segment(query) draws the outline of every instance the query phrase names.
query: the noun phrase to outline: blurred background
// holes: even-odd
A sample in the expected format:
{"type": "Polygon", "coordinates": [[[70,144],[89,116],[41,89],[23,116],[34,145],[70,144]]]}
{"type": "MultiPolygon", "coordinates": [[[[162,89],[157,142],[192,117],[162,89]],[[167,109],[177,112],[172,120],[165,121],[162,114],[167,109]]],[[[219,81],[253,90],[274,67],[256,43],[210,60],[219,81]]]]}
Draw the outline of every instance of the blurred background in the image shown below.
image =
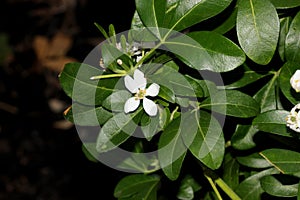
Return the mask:
{"type": "Polygon", "coordinates": [[[50,200],[113,199],[113,191],[116,184],[124,174],[101,164],[89,161],[84,155],[81,149],[81,143],[74,126],[63,118],[63,112],[71,103],[71,99],[65,95],[60,86],[58,76],[65,63],[72,62],[82,62],[87,54],[104,39],[94,24],[95,21],[107,30],[109,24],[114,24],[117,33],[129,29],[134,10],[134,0],[101,1],[97,0],[0,0],[0,7],[0,200],[50,200]]]}

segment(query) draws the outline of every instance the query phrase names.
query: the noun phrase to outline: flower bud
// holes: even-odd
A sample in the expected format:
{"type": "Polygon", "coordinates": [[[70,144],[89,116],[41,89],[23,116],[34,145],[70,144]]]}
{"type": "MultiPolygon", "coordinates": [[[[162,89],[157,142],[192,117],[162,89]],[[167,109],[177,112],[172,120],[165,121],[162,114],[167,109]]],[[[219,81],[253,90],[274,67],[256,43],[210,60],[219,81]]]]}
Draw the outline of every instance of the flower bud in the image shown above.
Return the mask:
{"type": "Polygon", "coordinates": [[[300,92],[300,70],[297,70],[291,78],[290,81],[290,83],[292,87],[296,92],[300,92]]]}

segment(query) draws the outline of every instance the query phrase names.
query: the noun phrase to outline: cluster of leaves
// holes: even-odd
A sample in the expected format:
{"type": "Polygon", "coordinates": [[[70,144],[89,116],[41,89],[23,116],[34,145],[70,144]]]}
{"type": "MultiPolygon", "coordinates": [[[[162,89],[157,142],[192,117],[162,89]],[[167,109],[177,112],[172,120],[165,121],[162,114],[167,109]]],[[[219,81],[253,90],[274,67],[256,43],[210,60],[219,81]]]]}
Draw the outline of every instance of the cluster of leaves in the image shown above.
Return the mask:
{"type": "Polygon", "coordinates": [[[136,0],[136,12],[133,17],[131,30],[127,36],[116,37],[114,29],[110,25],[108,35],[101,26],[96,25],[109,42],[102,45],[101,50],[105,73],[101,68],[82,63],[68,63],[60,75],[60,81],[63,89],[73,100],[72,107],[65,112],[65,117],[79,126],[102,126],[94,142],[84,142],[83,149],[92,161],[99,154],[109,153],[119,146],[135,153],[119,162],[120,169],[137,171],[144,174],[130,175],[121,180],[115,189],[115,197],[119,199],[157,199],[159,191],[163,190],[162,180],[164,176],[171,181],[180,182],[177,195],[177,199],[192,199],[199,193],[206,199],[221,199],[227,197],[234,199],[261,199],[265,196],[286,197],[300,197],[299,183],[300,169],[299,136],[286,127],[286,117],[292,107],[300,101],[300,96],[290,86],[290,78],[300,65],[300,1],[294,0],[201,0],[169,0],[136,0]],[[159,114],[150,118],[141,107],[128,115],[124,113],[124,102],[133,95],[125,89],[123,77],[131,74],[141,65],[140,69],[150,83],[160,84],[160,92],[155,100],[159,107],[159,114]],[[141,49],[142,58],[138,60],[132,49],[134,42],[146,41],[155,44],[141,49]],[[188,156],[195,159],[198,174],[190,174],[182,169],[188,156]],[[148,158],[142,153],[155,150],[158,154],[148,158]],[[104,77],[96,81],[89,78],[100,74],[104,77]],[[143,137],[135,137],[134,133],[139,131],[143,132],[143,137]],[[219,76],[223,78],[224,84],[217,80],[219,76]],[[211,185],[211,189],[204,186],[208,183],[211,185]],[[122,64],[116,60],[121,59],[122,64]]]}

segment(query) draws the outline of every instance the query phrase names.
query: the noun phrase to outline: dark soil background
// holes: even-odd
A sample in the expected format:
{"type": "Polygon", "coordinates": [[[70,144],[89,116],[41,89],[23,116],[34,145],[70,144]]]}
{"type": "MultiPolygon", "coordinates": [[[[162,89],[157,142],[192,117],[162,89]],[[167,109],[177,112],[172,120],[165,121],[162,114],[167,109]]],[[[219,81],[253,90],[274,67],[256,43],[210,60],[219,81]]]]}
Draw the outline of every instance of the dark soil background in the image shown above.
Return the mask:
{"type": "Polygon", "coordinates": [[[0,7],[0,200],[72,200],[95,199],[113,199],[113,191],[116,184],[124,174],[101,164],[92,162],[86,158],[81,149],[81,141],[78,136],[74,125],[66,121],[63,116],[63,112],[71,103],[71,99],[65,95],[60,86],[58,79],[58,75],[65,63],[75,61],[82,62],[85,57],[102,39],[101,34],[95,26],[94,21],[107,29],[109,24],[114,24],[117,32],[125,31],[130,28],[130,23],[135,9],[133,0],[114,1],[86,0],[0,0],[0,7]]]}

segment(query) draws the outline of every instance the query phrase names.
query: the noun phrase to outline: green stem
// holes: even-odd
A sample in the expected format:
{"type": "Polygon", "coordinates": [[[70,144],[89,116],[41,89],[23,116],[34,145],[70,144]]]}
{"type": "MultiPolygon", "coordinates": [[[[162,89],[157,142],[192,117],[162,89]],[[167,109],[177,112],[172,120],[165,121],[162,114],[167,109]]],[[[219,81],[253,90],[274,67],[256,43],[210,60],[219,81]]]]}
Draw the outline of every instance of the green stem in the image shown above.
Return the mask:
{"type": "Polygon", "coordinates": [[[200,164],[204,172],[205,177],[206,177],[212,186],[217,195],[219,199],[222,199],[221,195],[219,198],[219,192],[216,187],[217,184],[232,200],[241,200],[241,199],[226,183],[219,177],[217,175],[214,171],[205,166],[201,163],[200,164]],[[216,185],[214,184],[215,182],[216,184],[216,185]]]}
{"type": "Polygon", "coordinates": [[[217,178],[215,181],[218,186],[233,200],[241,200],[241,198],[226,184],[221,178],[217,178]]]}
{"type": "Polygon", "coordinates": [[[120,74],[108,74],[104,75],[94,76],[90,77],[90,80],[102,79],[107,78],[121,77],[126,75],[126,73],[122,73],[120,74]]]}
{"type": "Polygon", "coordinates": [[[212,178],[205,174],[205,176],[209,182],[213,189],[215,193],[216,194],[218,199],[221,200],[222,200],[222,198],[215,184],[212,179],[212,178]]]}
{"type": "Polygon", "coordinates": [[[158,43],[156,46],[151,49],[148,53],[144,55],[134,67],[132,70],[133,71],[139,67],[144,61],[145,60],[149,57],[153,56],[152,55],[155,51],[161,44],[162,43],[158,43]]]}

